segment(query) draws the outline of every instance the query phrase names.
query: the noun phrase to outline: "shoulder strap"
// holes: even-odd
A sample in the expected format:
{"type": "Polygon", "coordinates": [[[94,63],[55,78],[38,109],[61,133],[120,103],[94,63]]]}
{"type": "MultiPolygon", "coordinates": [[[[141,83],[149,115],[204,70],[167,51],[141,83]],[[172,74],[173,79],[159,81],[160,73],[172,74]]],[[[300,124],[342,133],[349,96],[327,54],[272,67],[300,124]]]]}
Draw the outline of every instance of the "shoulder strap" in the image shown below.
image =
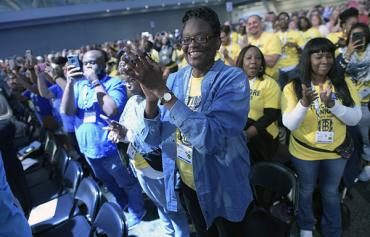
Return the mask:
{"type": "Polygon", "coordinates": [[[292,136],[296,142],[304,147],[315,151],[329,153],[337,153],[334,151],[328,150],[314,147],[310,146],[303,142],[297,139],[296,137],[292,136]]]}

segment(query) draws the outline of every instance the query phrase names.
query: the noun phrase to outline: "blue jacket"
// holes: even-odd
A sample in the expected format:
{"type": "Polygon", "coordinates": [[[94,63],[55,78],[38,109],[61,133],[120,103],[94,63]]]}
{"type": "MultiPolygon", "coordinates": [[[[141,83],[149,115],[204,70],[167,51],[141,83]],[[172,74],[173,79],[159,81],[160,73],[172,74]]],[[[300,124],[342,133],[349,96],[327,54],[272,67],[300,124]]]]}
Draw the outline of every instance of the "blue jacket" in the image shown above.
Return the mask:
{"type": "Polygon", "coordinates": [[[5,171],[3,165],[2,157],[0,151],[0,227],[0,236],[3,237],[9,236],[14,237],[32,237],[31,229],[24,215],[20,209],[16,204],[15,198],[13,195],[6,179],[5,171]]]}
{"type": "Polygon", "coordinates": [[[160,115],[153,119],[144,119],[144,127],[141,132],[142,140],[153,146],[161,146],[165,180],[167,206],[168,210],[177,210],[176,197],[174,189],[175,181],[176,142],[175,133],[178,127],[193,146],[193,171],[196,190],[200,206],[208,227],[210,227],[216,217],[223,217],[230,221],[236,222],[242,220],[252,199],[252,194],[249,183],[249,175],[250,169],[249,152],[246,146],[246,139],[242,132],[247,120],[249,108],[249,99],[250,93],[248,80],[242,69],[227,66],[219,59],[203,78],[201,91],[202,95],[201,103],[195,112],[191,110],[184,104],[185,96],[191,76],[191,66],[186,67],[175,73],[170,75],[167,81],[168,88],[173,91],[178,100],[169,112],[164,106],[160,106],[160,115]]]}

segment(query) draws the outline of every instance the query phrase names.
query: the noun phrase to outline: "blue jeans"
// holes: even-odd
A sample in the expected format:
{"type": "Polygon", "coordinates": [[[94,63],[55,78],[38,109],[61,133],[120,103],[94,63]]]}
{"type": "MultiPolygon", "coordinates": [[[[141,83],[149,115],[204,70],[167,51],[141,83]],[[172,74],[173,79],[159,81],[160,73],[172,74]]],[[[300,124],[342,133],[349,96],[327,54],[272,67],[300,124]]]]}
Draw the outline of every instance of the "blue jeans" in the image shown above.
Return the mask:
{"type": "Polygon", "coordinates": [[[142,188],[147,195],[153,202],[157,206],[159,216],[161,220],[164,224],[165,236],[178,237],[190,237],[189,226],[187,220],[186,214],[180,202],[178,202],[178,211],[176,212],[168,211],[166,207],[165,187],[163,178],[159,179],[152,179],[148,177],[144,176],[139,172],[137,172],[137,176],[142,188]]]}
{"type": "Polygon", "coordinates": [[[93,171],[96,177],[104,183],[108,189],[115,197],[118,203],[123,210],[127,205],[128,209],[128,212],[135,216],[139,217],[143,214],[144,210],[144,203],[142,195],[140,186],[137,180],[129,169],[124,166],[117,153],[115,156],[105,157],[97,159],[93,159],[89,158],[86,159],[93,171]]]}
{"type": "Polygon", "coordinates": [[[292,161],[297,171],[299,184],[299,197],[297,222],[301,230],[312,230],[316,222],[313,211],[312,200],[313,193],[317,183],[317,179],[319,179],[319,184],[323,211],[323,215],[321,219],[321,224],[322,232],[325,237],[341,237],[342,233],[340,199],[338,189],[343,173],[347,160],[342,158],[326,160],[307,161],[292,157],[292,161]]]}

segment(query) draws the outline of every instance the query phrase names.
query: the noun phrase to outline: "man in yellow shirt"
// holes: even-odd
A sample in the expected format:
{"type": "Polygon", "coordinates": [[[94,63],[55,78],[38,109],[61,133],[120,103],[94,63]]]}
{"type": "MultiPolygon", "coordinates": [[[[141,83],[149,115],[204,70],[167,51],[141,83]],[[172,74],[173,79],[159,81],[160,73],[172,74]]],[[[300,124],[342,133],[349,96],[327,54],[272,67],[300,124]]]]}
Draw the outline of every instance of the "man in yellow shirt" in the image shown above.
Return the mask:
{"type": "Polygon", "coordinates": [[[266,62],[266,74],[276,80],[278,79],[278,70],[277,63],[281,55],[281,44],[279,38],[275,34],[268,32],[263,31],[263,25],[262,18],[257,15],[251,15],[247,20],[247,27],[246,25],[248,36],[248,43],[255,46],[259,48],[263,54],[266,62]]]}
{"type": "Polygon", "coordinates": [[[239,44],[236,43],[232,41],[231,36],[231,31],[230,26],[224,24],[221,28],[221,32],[220,36],[221,42],[221,46],[219,50],[216,55],[215,60],[219,59],[223,60],[225,64],[231,66],[235,66],[236,60],[241,50],[239,44]]]}
{"type": "Polygon", "coordinates": [[[304,39],[301,33],[297,31],[290,30],[288,29],[289,23],[289,15],[285,12],[281,12],[278,16],[279,25],[280,27],[280,31],[276,33],[280,40],[282,48],[282,54],[280,58],[278,63],[280,71],[279,78],[279,83],[282,88],[289,80],[289,73],[295,68],[299,61],[299,57],[303,47],[305,43],[304,39]]]}
{"type": "Polygon", "coordinates": [[[350,8],[345,10],[339,15],[341,30],[340,32],[335,32],[328,34],[327,38],[340,49],[336,51],[336,55],[343,52],[344,47],[346,47],[346,42],[348,35],[349,32],[352,26],[358,22],[358,10],[355,8],[350,8]]]}

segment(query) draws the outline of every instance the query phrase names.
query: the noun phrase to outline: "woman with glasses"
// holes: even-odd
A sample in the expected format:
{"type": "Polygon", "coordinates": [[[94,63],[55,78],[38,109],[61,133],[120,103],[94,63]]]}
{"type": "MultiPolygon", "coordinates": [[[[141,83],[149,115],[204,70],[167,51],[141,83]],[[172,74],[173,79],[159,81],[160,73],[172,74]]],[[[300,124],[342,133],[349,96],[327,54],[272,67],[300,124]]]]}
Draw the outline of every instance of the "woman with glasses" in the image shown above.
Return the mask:
{"type": "Polygon", "coordinates": [[[291,131],[289,147],[292,162],[297,172],[299,179],[299,198],[297,223],[301,230],[300,237],[312,237],[312,232],[316,221],[312,206],[312,196],[318,180],[320,190],[323,212],[321,219],[321,229],[324,236],[329,237],[338,237],[342,235],[340,202],[338,188],[347,160],[353,151],[353,143],[347,132],[346,126],[355,126],[361,119],[361,111],[357,94],[353,84],[350,80],[345,80],[343,75],[336,65],[335,56],[335,46],[326,38],[314,38],[307,43],[302,53],[298,67],[300,77],[286,85],[283,91],[281,104],[283,124],[291,131]]]}
{"type": "Polygon", "coordinates": [[[281,93],[279,85],[271,78],[265,74],[266,63],[262,52],[256,47],[252,45],[249,45],[240,52],[236,65],[244,70],[248,77],[250,89],[250,110],[248,114],[248,120],[245,128],[245,132],[248,142],[248,147],[250,151],[250,156],[253,163],[264,160],[272,160],[273,156],[276,152],[278,147],[278,137],[279,129],[277,124],[277,120],[280,114],[280,97],[281,93]]]}
{"type": "Polygon", "coordinates": [[[181,184],[177,185],[198,236],[231,236],[235,237],[245,236],[244,229],[247,209],[252,199],[252,195],[248,177],[250,168],[249,155],[243,130],[246,123],[249,106],[249,90],[248,81],[243,71],[239,68],[226,66],[221,60],[214,61],[216,53],[220,47],[220,23],[217,15],[211,8],[204,7],[188,10],[183,17],[182,46],[186,60],[190,65],[170,75],[166,84],[163,80],[161,71],[157,65],[144,55],[138,55],[136,61],[127,60],[128,65],[125,70],[127,74],[136,76],[146,96],[146,102],[144,115],[141,119],[143,127],[140,133],[141,140],[151,146],[161,146],[165,181],[167,206],[171,211],[179,208],[176,201],[175,189],[176,171],[180,174],[181,184]]]}

